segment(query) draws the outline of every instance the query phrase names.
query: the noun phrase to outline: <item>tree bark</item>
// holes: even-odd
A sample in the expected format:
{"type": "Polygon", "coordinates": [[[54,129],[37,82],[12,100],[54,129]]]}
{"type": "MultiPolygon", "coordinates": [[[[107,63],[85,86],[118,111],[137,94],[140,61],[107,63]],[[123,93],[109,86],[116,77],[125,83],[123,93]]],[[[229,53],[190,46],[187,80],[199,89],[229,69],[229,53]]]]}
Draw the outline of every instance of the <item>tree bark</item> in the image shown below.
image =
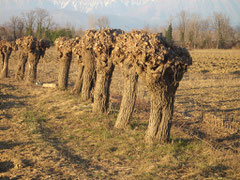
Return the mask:
{"type": "Polygon", "coordinates": [[[81,93],[83,80],[84,66],[81,64],[79,64],[78,67],[78,72],[74,87],[72,91],[72,93],[76,94],[80,94],[81,93]]]}
{"type": "Polygon", "coordinates": [[[2,56],[1,61],[2,59],[1,65],[1,69],[3,69],[5,57],[5,55],[2,51],[1,53],[2,56]]]}
{"type": "Polygon", "coordinates": [[[25,71],[25,67],[28,57],[28,53],[21,51],[20,50],[19,57],[19,62],[17,66],[17,69],[15,77],[17,80],[23,80],[24,78],[25,71]]]}
{"type": "Polygon", "coordinates": [[[83,102],[84,101],[89,100],[91,97],[91,91],[94,87],[95,71],[95,65],[94,58],[91,53],[90,51],[86,50],[85,51],[82,56],[84,64],[83,82],[82,89],[82,94],[81,94],[83,102]]]}
{"type": "Polygon", "coordinates": [[[151,109],[150,113],[149,124],[146,132],[145,139],[146,143],[151,144],[155,142],[157,142],[164,143],[169,141],[170,139],[170,131],[172,123],[173,110],[174,104],[174,100],[176,89],[176,88],[159,87],[158,89],[155,89],[155,91],[151,91],[151,109]]]}
{"type": "Polygon", "coordinates": [[[110,97],[109,91],[112,78],[112,74],[114,69],[114,65],[112,64],[110,64],[107,71],[103,71],[97,72],[96,85],[95,84],[94,95],[93,112],[96,113],[105,113],[108,111],[109,103],[109,95],[110,97]]]}
{"type": "Polygon", "coordinates": [[[70,66],[72,58],[72,52],[68,52],[70,53],[63,54],[63,55],[60,60],[59,72],[58,79],[58,85],[59,89],[65,90],[65,88],[66,90],[68,86],[68,82],[70,66]]]}
{"type": "Polygon", "coordinates": [[[26,79],[26,84],[32,84],[36,83],[37,75],[37,66],[39,62],[40,58],[40,56],[37,52],[35,53],[29,53],[28,60],[28,69],[26,79]]]}
{"type": "Polygon", "coordinates": [[[9,60],[11,53],[11,51],[10,51],[6,53],[2,53],[4,54],[3,57],[3,64],[0,77],[3,78],[7,78],[8,76],[8,70],[9,60]]]}
{"type": "Polygon", "coordinates": [[[115,123],[115,128],[121,129],[125,128],[128,124],[132,116],[132,112],[133,114],[136,98],[136,90],[138,78],[138,75],[134,72],[126,72],[131,70],[127,69],[124,73],[123,71],[124,82],[124,86],[123,95],[120,108],[117,119],[115,123]]]}
{"type": "Polygon", "coordinates": [[[96,80],[97,74],[95,69],[94,73],[91,84],[91,90],[90,94],[91,102],[94,102],[94,94],[96,82],[96,80]]]}

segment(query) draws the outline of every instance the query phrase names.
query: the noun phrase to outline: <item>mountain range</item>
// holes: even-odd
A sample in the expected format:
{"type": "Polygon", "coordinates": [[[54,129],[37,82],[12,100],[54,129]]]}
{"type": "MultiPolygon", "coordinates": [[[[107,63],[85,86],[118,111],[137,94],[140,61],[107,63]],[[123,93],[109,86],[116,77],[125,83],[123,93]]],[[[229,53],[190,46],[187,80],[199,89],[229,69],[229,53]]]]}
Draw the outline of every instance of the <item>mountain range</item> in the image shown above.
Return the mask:
{"type": "Polygon", "coordinates": [[[183,10],[190,14],[193,13],[197,14],[205,18],[212,15],[215,12],[221,12],[230,18],[232,25],[240,25],[240,0],[0,0],[0,24],[6,22],[12,15],[19,16],[24,12],[37,8],[42,8],[48,10],[56,22],[62,25],[67,24],[71,24],[78,27],[80,26],[87,27],[89,15],[99,16],[104,15],[108,17],[111,23],[111,27],[124,29],[141,28],[146,25],[154,27],[167,25],[170,19],[177,20],[178,18],[178,14],[183,10]]]}

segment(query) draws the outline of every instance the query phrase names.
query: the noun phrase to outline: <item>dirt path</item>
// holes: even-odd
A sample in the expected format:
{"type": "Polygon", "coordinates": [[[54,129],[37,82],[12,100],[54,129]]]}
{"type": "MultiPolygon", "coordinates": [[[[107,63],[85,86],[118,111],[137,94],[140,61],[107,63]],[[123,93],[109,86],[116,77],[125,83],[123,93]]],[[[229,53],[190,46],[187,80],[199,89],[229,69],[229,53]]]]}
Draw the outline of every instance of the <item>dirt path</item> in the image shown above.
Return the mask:
{"type": "Polygon", "coordinates": [[[40,125],[42,120],[38,120],[38,124],[34,124],[34,118],[28,111],[32,106],[32,102],[37,98],[36,94],[43,90],[41,89],[37,90],[38,87],[31,88],[20,85],[11,80],[7,83],[2,81],[0,85],[1,92],[0,97],[1,100],[0,109],[0,175],[1,179],[64,179],[75,178],[77,177],[87,179],[88,175],[87,171],[83,170],[87,167],[88,162],[80,157],[71,157],[71,154],[58,145],[57,139],[52,139],[45,134],[43,137],[42,133],[43,129],[40,125]],[[73,159],[79,163],[72,163],[73,159]],[[48,142],[52,141],[52,143],[48,142]]]}

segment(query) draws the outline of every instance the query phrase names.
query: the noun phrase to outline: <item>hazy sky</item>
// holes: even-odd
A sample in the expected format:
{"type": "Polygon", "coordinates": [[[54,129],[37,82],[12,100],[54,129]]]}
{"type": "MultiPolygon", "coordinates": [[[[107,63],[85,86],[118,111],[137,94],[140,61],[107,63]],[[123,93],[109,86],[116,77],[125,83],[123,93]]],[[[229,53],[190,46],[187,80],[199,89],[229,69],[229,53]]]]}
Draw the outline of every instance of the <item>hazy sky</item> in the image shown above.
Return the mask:
{"type": "Polygon", "coordinates": [[[60,24],[70,23],[76,26],[87,26],[89,14],[101,15],[105,15],[109,17],[112,26],[118,28],[139,28],[148,25],[152,27],[168,25],[170,19],[177,21],[179,12],[185,10],[190,14],[195,13],[205,18],[212,15],[215,12],[221,12],[227,15],[230,19],[233,25],[240,25],[240,0],[156,0],[156,2],[148,1],[150,2],[135,0],[140,2],[139,5],[132,5],[127,1],[132,2],[134,0],[103,0],[109,2],[104,6],[98,3],[103,1],[101,0],[77,0],[70,1],[64,0],[0,0],[0,23],[4,22],[14,15],[20,16],[21,12],[25,12],[35,8],[43,8],[48,10],[54,18],[54,20],[60,24]]]}

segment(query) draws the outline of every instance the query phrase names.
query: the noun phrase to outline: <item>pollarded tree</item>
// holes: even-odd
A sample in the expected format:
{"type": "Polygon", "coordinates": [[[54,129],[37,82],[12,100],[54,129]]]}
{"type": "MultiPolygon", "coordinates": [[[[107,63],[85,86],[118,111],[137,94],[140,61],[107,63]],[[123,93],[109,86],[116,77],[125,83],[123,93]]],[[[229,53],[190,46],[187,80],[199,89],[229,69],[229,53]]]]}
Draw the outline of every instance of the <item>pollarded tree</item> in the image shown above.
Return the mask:
{"type": "Polygon", "coordinates": [[[54,44],[55,44],[60,55],[59,54],[60,62],[59,69],[58,82],[58,86],[59,88],[64,90],[67,89],[68,83],[69,74],[70,66],[72,59],[72,50],[75,45],[79,42],[79,38],[71,39],[67,40],[67,39],[63,37],[59,37],[61,38],[56,39],[54,44]]]}
{"type": "Polygon", "coordinates": [[[17,46],[15,42],[10,42],[2,40],[0,42],[0,51],[2,55],[2,65],[0,77],[3,78],[9,77],[8,76],[8,71],[9,59],[13,50],[17,50],[17,46]]]}
{"type": "Polygon", "coordinates": [[[133,31],[132,30],[131,34],[134,38],[133,42],[129,48],[129,50],[135,58],[134,65],[139,76],[144,80],[147,87],[151,95],[151,107],[149,123],[146,133],[145,137],[145,141],[148,143],[159,142],[163,143],[169,141],[170,135],[170,131],[172,122],[174,102],[175,96],[176,91],[183,76],[187,69],[188,65],[191,65],[192,61],[191,57],[186,49],[170,46],[162,36],[158,34],[152,34],[143,32],[133,31]]]}
{"type": "Polygon", "coordinates": [[[78,76],[75,84],[74,91],[79,92],[79,88],[81,87],[81,96],[83,101],[89,100],[91,97],[91,92],[94,88],[95,80],[96,76],[95,75],[96,73],[94,53],[93,52],[94,36],[96,32],[95,30],[87,30],[85,34],[81,39],[74,49],[74,51],[77,55],[81,57],[81,62],[82,62],[79,66],[78,76]]]}
{"type": "Polygon", "coordinates": [[[17,67],[15,78],[18,80],[23,80],[25,76],[25,69],[28,58],[29,52],[34,51],[35,51],[36,47],[37,39],[32,36],[25,36],[27,37],[23,37],[16,40],[16,43],[18,47],[19,51],[19,61],[17,67]]]}
{"type": "Polygon", "coordinates": [[[41,39],[43,40],[41,40],[36,42],[36,45],[35,49],[28,52],[28,72],[26,78],[26,83],[28,84],[32,84],[36,82],[37,76],[37,68],[40,58],[43,58],[45,54],[46,49],[50,47],[50,41],[41,39]]]}
{"type": "Polygon", "coordinates": [[[28,57],[28,53],[26,51],[22,50],[21,46],[19,49],[19,61],[17,65],[17,68],[15,78],[18,80],[23,80],[25,75],[25,68],[27,61],[28,57]]]}
{"type": "Polygon", "coordinates": [[[122,99],[120,108],[118,116],[115,124],[115,128],[119,128],[120,129],[125,128],[128,124],[131,118],[134,109],[136,98],[136,90],[138,78],[138,76],[133,65],[134,57],[133,57],[131,52],[127,51],[133,42],[132,37],[130,34],[126,33],[118,36],[111,56],[112,61],[120,68],[123,78],[124,83],[122,99]]]}
{"type": "Polygon", "coordinates": [[[0,50],[2,58],[1,59],[1,69],[3,68],[5,57],[5,53],[4,55],[3,50],[5,46],[5,43],[8,41],[0,40],[0,50]]]}
{"type": "Polygon", "coordinates": [[[79,43],[73,48],[73,52],[77,57],[77,64],[78,68],[77,72],[77,76],[72,92],[74,94],[80,94],[82,90],[83,79],[84,67],[82,59],[82,55],[80,49],[80,45],[79,43]]]}
{"type": "Polygon", "coordinates": [[[104,29],[99,31],[95,34],[95,41],[94,48],[93,48],[96,61],[96,69],[97,77],[94,92],[94,97],[93,112],[98,113],[106,113],[108,109],[109,105],[109,89],[112,77],[112,74],[114,69],[114,65],[110,58],[112,51],[114,47],[114,44],[118,35],[124,33],[120,30],[108,29],[104,29]]]}

